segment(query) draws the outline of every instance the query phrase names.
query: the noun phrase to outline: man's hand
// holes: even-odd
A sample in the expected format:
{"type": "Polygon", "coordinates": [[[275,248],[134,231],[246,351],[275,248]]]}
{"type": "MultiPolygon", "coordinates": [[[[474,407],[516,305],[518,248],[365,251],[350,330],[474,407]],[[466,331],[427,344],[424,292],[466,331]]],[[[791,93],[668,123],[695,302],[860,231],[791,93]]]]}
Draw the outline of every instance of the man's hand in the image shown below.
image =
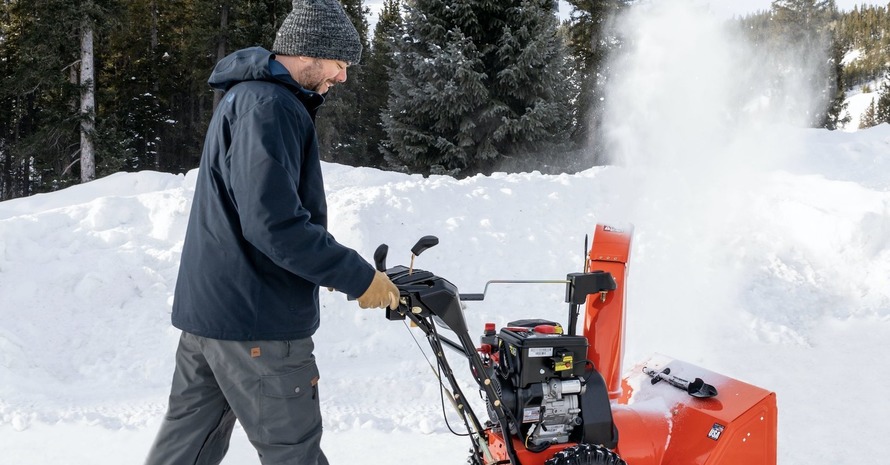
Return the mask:
{"type": "Polygon", "coordinates": [[[384,308],[388,306],[392,309],[396,309],[398,306],[399,291],[396,287],[386,275],[386,274],[380,271],[376,271],[373,279],[368,289],[358,298],[358,302],[361,308],[384,308]]]}

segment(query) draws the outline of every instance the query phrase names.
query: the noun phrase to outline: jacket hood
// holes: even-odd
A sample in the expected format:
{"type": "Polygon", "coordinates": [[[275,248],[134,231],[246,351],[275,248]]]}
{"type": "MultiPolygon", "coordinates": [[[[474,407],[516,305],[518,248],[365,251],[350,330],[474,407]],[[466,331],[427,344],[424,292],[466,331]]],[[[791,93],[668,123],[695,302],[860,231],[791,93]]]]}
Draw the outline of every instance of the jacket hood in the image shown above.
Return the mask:
{"type": "Polygon", "coordinates": [[[273,53],[261,47],[253,47],[236,51],[219,61],[212,72],[208,82],[211,87],[215,89],[226,91],[233,86],[241,82],[258,80],[279,82],[303,93],[310,93],[288,75],[273,75],[270,69],[270,62],[274,57],[273,53]]]}

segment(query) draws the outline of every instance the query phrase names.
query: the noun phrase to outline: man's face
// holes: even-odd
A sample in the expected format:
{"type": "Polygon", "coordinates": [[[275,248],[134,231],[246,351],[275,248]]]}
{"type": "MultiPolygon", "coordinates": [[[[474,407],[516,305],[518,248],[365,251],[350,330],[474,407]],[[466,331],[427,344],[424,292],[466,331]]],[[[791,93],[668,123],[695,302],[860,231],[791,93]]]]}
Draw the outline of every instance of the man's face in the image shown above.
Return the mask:
{"type": "Polygon", "coordinates": [[[304,88],[323,94],[327,92],[331,87],[338,83],[345,82],[347,78],[347,63],[342,61],[327,59],[311,58],[310,63],[299,72],[300,76],[294,76],[295,80],[301,84],[304,88]]]}

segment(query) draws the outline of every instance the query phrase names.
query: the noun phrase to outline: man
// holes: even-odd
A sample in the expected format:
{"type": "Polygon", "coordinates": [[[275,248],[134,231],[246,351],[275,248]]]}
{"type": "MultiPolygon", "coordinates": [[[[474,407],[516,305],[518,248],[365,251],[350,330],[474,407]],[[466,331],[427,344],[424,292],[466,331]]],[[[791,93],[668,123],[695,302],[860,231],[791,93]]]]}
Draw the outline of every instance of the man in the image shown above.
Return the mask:
{"type": "Polygon", "coordinates": [[[362,51],[359,36],[337,0],[294,0],[294,7],[279,30],[271,52],[258,47],[239,51],[220,61],[209,79],[211,86],[226,92],[210,123],[206,138],[175,291],[172,324],[182,330],[167,413],[146,461],[148,465],[218,464],[226,453],[235,419],[239,420],[264,465],[280,464],[323,465],[328,463],[319,446],[322,431],[318,392],[319,373],[314,360],[312,337],[319,325],[318,287],[333,287],[357,299],[361,308],[397,306],[398,289],[353,250],[338,243],[326,230],[326,204],[313,117],[329,87],[346,81],[346,66],[358,62],[362,51]]]}

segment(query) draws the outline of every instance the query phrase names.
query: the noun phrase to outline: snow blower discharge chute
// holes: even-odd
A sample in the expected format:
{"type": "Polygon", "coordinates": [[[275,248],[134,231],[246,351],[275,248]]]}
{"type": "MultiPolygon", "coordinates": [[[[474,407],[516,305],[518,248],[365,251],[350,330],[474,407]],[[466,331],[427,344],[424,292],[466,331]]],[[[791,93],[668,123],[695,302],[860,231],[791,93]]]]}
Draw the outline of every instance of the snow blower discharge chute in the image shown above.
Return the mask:
{"type": "Polygon", "coordinates": [[[439,243],[437,238],[425,235],[412,249],[410,266],[386,267],[387,245],[381,245],[374,254],[377,269],[386,273],[401,292],[399,308],[386,311],[387,320],[409,320],[424,332],[437,362],[440,381],[472,439],[470,465],[776,465],[777,412],[775,393],[669,357],[656,354],[621,377],[625,327],[624,309],[632,229],[597,225],[583,272],[568,274],[565,280],[517,281],[489,281],[480,294],[461,294],[451,282],[428,271],[414,269],[414,258],[439,243]],[[491,283],[564,283],[569,311],[565,329],[560,323],[533,318],[516,320],[499,329],[486,323],[478,347],[470,336],[460,301],[483,300],[491,283]],[[446,358],[446,347],[468,359],[470,371],[484,399],[488,418],[484,421],[472,410],[446,358]],[[579,316],[583,307],[583,321],[578,335],[579,316]],[[455,341],[439,331],[444,328],[455,341]]]}

